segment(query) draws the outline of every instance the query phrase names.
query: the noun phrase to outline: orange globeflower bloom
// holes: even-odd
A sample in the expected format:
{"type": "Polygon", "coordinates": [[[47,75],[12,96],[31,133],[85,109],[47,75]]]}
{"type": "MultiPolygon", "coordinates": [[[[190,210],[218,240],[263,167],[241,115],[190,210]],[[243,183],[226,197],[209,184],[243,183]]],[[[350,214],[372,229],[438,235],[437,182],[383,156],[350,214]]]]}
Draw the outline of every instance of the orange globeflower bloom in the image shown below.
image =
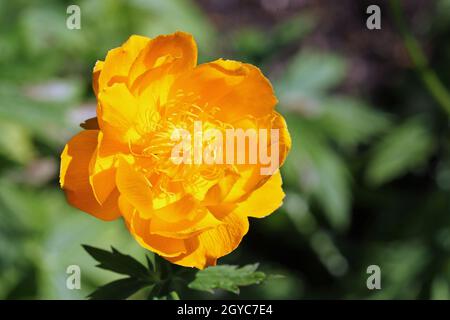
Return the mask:
{"type": "Polygon", "coordinates": [[[122,216],[130,232],[142,246],[179,265],[201,268],[216,264],[216,260],[234,250],[247,232],[249,227],[248,217],[263,218],[281,206],[284,196],[279,168],[290,149],[291,142],[284,118],[274,110],[277,101],[270,83],[256,66],[239,62],[219,59],[213,62],[197,65],[197,46],[192,36],[182,32],[151,38],[133,35],[120,47],[109,51],[104,61],[97,61],[93,71],[93,86],[97,99],[97,116],[80,125],[85,129],[70,140],[61,155],[60,183],[70,204],[102,220],[113,220],[122,216]],[[260,132],[259,139],[251,141],[250,129],[260,132]],[[237,145],[229,144],[230,140],[238,139],[243,132],[247,134],[237,145]],[[214,134],[205,139],[208,129],[215,129],[214,134]],[[179,133],[193,132],[193,136],[186,138],[179,133]],[[277,133],[266,138],[262,133],[277,133]],[[269,147],[270,153],[262,152],[269,147]]]}

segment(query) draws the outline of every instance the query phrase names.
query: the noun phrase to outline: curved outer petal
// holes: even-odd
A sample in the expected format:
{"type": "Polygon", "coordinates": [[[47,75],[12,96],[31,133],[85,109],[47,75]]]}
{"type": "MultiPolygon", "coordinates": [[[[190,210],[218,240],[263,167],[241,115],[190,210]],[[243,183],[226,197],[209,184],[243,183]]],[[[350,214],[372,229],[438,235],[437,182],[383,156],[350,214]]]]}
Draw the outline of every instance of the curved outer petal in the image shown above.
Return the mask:
{"type": "Polygon", "coordinates": [[[232,123],[249,115],[252,117],[259,117],[270,114],[277,102],[272,86],[268,80],[257,67],[252,65],[230,60],[224,60],[220,59],[213,62],[207,63],[200,65],[191,72],[186,74],[175,82],[171,91],[172,96],[180,90],[186,93],[194,94],[198,96],[200,105],[207,105],[208,107],[217,109],[214,116],[225,122],[232,123]]]}
{"type": "Polygon", "coordinates": [[[230,192],[237,181],[239,179],[240,175],[234,171],[230,170],[226,170],[224,177],[219,180],[217,184],[210,188],[205,196],[205,199],[201,202],[207,206],[213,206],[218,205],[224,202],[224,200],[230,192]]]}
{"type": "Polygon", "coordinates": [[[166,258],[179,256],[186,253],[187,251],[184,240],[176,239],[153,234],[150,233],[150,219],[143,219],[136,213],[136,209],[122,196],[119,197],[119,205],[128,228],[130,232],[141,246],[166,258]]]}
{"type": "Polygon", "coordinates": [[[291,144],[292,144],[290,135],[287,128],[287,125],[283,116],[277,112],[274,112],[274,116],[272,119],[272,124],[271,128],[275,129],[279,129],[279,144],[275,147],[279,147],[279,164],[280,168],[283,164],[291,148],[291,144]]]}
{"type": "Polygon", "coordinates": [[[93,74],[92,85],[94,92],[96,96],[98,95],[99,87],[99,80],[100,74],[102,70],[104,65],[104,61],[98,60],[94,66],[93,70],[93,74]]]}
{"type": "Polygon", "coordinates": [[[280,172],[278,170],[274,175],[269,178],[261,187],[251,193],[251,195],[244,201],[238,204],[234,212],[242,215],[251,217],[262,218],[269,215],[281,206],[285,195],[282,189],[282,180],[280,172]]]}
{"type": "Polygon", "coordinates": [[[123,154],[125,150],[119,147],[116,143],[112,142],[105,138],[104,134],[100,131],[98,135],[98,145],[91,159],[89,167],[89,181],[93,190],[95,197],[100,204],[104,203],[111,193],[116,187],[115,174],[116,176],[117,158],[120,153],[122,158],[131,158],[123,154]]]}
{"type": "Polygon", "coordinates": [[[139,215],[146,219],[150,219],[153,213],[152,200],[153,197],[152,186],[142,173],[136,171],[125,159],[119,159],[116,177],[116,181],[117,187],[121,194],[121,198],[131,204],[139,213],[139,215]]]}
{"type": "Polygon", "coordinates": [[[153,217],[150,223],[150,233],[165,236],[172,238],[181,239],[185,239],[190,238],[200,233],[218,226],[222,223],[220,220],[216,219],[212,213],[210,213],[208,209],[200,206],[197,210],[198,212],[195,218],[191,220],[181,220],[175,223],[170,223],[157,217],[153,217]]]}
{"type": "Polygon", "coordinates": [[[167,103],[170,89],[175,80],[182,74],[194,68],[197,63],[197,46],[192,36],[182,32],[175,32],[177,33],[157,37],[149,42],[147,46],[143,49],[131,67],[128,79],[128,85],[133,94],[140,97],[140,99],[148,108],[155,109],[159,106],[167,103]]]}
{"type": "Polygon", "coordinates": [[[98,130],[88,130],[80,133],[73,137],[66,145],[61,155],[60,182],[61,186],[65,191],[68,202],[73,206],[103,220],[112,220],[118,218],[120,215],[117,202],[118,194],[116,190],[110,194],[103,204],[99,204],[95,197],[89,181],[89,164],[97,146],[98,130]]]}
{"type": "MultiPolygon", "coordinates": [[[[93,87],[98,100],[97,114],[100,127],[111,134],[115,130],[108,130],[108,127],[115,126],[114,115],[118,111],[120,120],[119,125],[128,125],[127,121],[132,119],[125,117],[132,112],[137,110],[137,101],[132,97],[130,93],[125,91],[128,75],[131,67],[141,50],[152,40],[146,37],[136,35],[132,35],[122,46],[109,51],[104,61],[97,61],[93,71],[93,87]],[[104,112],[107,113],[106,118],[111,120],[104,125],[104,112]],[[125,84],[112,89],[108,89],[116,84],[125,84]],[[103,104],[100,100],[104,100],[103,104]]],[[[118,132],[123,135],[123,129],[118,132]]]]}
{"type": "Polygon", "coordinates": [[[242,201],[251,194],[252,191],[256,189],[271,177],[260,174],[261,167],[258,165],[249,166],[251,165],[243,165],[236,169],[239,175],[235,182],[226,196],[223,200],[224,203],[233,203],[242,201]]]}
{"type": "Polygon", "coordinates": [[[92,189],[95,197],[98,203],[103,204],[107,199],[111,193],[116,187],[115,180],[114,156],[104,158],[98,156],[98,151],[96,150],[93,154],[91,160],[89,164],[89,182],[92,189]]]}
{"type": "Polygon", "coordinates": [[[100,127],[102,131],[108,138],[112,138],[126,145],[139,139],[140,135],[135,128],[135,123],[138,112],[138,101],[129,91],[125,84],[121,83],[117,83],[110,87],[106,87],[99,92],[98,100],[99,102],[98,115],[100,127]]]}
{"type": "Polygon", "coordinates": [[[179,200],[172,203],[166,206],[153,210],[153,215],[159,219],[164,221],[168,223],[179,223],[187,219],[193,219],[197,216],[196,212],[197,206],[196,202],[193,198],[189,196],[185,196],[179,200]]]}
{"type": "Polygon", "coordinates": [[[177,32],[173,34],[158,36],[147,43],[147,45],[141,51],[131,66],[128,79],[128,84],[130,88],[134,86],[134,82],[148,72],[165,64],[173,64],[175,65],[171,71],[174,72],[179,72],[186,71],[195,67],[197,63],[197,47],[192,35],[182,32],[177,32]]]}
{"type": "Polygon", "coordinates": [[[93,87],[100,91],[104,88],[112,85],[117,82],[126,82],[130,69],[137,56],[142,50],[142,49],[152,40],[146,37],[136,35],[132,35],[123,45],[117,48],[110,50],[107,55],[104,62],[97,62],[94,68],[94,82],[93,87]],[[96,74],[98,71],[98,77],[96,74]]]}
{"type": "Polygon", "coordinates": [[[242,216],[234,213],[231,213],[223,219],[223,224],[213,229],[204,232],[199,235],[198,236],[186,241],[187,253],[173,258],[168,258],[171,262],[188,267],[194,267],[202,269],[208,266],[215,266],[217,259],[233,251],[239,244],[244,236],[248,231],[249,226],[247,217],[242,216]]]}

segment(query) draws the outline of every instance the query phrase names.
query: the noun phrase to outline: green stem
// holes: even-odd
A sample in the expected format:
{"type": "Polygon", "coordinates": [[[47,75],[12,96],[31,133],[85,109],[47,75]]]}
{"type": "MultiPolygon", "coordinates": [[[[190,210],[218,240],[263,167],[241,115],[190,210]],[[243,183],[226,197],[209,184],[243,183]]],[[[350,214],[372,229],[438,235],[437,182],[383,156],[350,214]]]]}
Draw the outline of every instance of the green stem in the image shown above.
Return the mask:
{"type": "Polygon", "coordinates": [[[409,31],[406,25],[400,1],[398,0],[391,0],[390,3],[396,23],[403,37],[404,44],[412,60],[421,79],[430,93],[436,101],[450,117],[450,95],[448,91],[439,79],[435,72],[430,68],[427,59],[418,42],[409,31]]]}

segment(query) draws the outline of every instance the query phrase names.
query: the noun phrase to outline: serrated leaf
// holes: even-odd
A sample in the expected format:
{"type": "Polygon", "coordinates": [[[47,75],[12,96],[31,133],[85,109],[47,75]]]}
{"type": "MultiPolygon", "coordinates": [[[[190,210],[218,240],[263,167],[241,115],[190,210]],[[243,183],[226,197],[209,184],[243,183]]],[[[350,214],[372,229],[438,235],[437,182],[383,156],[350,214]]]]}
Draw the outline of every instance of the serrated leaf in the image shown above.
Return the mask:
{"type": "Polygon", "coordinates": [[[123,274],[143,280],[149,281],[153,280],[151,275],[147,268],[138,261],[129,255],[123,254],[113,247],[111,247],[112,251],[111,252],[101,249],[86,245],[83,245],[83,248],[96,260],[100,262],[97,267],[115,272],[121,274],[123,274]]]}
{"type": "Polygon", "coordinates": [[[435,146],[432,136],[422,121],[418,119],[413,119],[396,128],[387,134],[375,147],[372,152],[372,156],[367,169],[367,179],[370,184],[375,185],[380,185],[390,181],[423,164],[431,155],[435,146]]]}
{"type": "Polygon", "coordinates": [[[262,283],[266,278],[265,272],[256,271],[259,265],[256,263],[239,268],[234,265],[221,265],[207,268],[198,272],[197,272],[195,280],[189,284],[189,288],[213,293],[213,289],[221,289],[232,292],[239,295],[239,287],[262,283]]]}
{"type": "Polygon", "coordinates": [[[116,280],[100,287],[89,295],[88,297],[93,300],[97,300],[116,299],[118,300],[127,298],[139,290],[150,285],[146,282],[136,278],[125,278],[123,279],[116,280]]]}

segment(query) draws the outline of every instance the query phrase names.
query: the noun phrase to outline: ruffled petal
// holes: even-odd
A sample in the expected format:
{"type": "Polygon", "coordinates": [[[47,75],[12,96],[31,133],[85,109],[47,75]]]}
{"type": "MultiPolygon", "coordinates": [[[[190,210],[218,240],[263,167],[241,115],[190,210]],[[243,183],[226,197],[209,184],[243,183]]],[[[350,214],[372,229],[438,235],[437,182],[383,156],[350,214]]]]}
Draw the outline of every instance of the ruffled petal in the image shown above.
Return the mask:
{"type": "Polygon", "coordinates": [[[261,165],[241,165],[240,166],[236,166],[239,176],[236,180],[231,189],[223,200],[224,203],[232,203],[239,202],[244,200],[256,189],[263,185],[270,177],[269,175],[261,175],[261,165]]]}
{"type": "Polygon", "coordinates": [[[157,217],[153,217],[150,223],[150,233],[170,237],[170,238],[185,239],[195,236],[197,234],[216,227],[222,223],[222,222],[214,217],[214,215],[209,212],[209,210],[203,207],[199,207],[196,209],[197,213],[193,220],[186,219],[178,221],[175,223],[170,223],[157,217]]]}
{"type": "Polygon", "coordinates": [[[102,132],[99,132],[98,139],[98,145],[91,159],[89,167],[89,180],[95,197],[100,204],[104,203],[111,193],[116,187],[115,177],[117,162],[117,156],[122,150],[116,146],[118,144],[108,143],[102,132]]]}
{"type": "Polygon", "coordinates": [[[95,73],[99,71],[98,79],[94,84],[94,91],[97,86],[97,91],[102,91],[106,86],[111,86],[115,83],[122,82],[126,83],[129,72],[132,65],[139,54],[152,39],[145,37],[136,35],[132,35],[122,46],[109,51],[105,59],[104,63],[100,63],[100,65],[96,65],[94,69],[94,80],[96,76],[95,73]],[[97,81],[98,85],[95,84],[97,81]]]}
{"type": "Polygon", "coordinates": [[[166,258],[179,256],[186,253],[186,248],[184,240],[166,237],[150,233],[150,220],[141,218],[137,213],[135,208],[129,203],[125,197],[120,196],[119,202],[121,210],[125,219],[126,224],[130,232],[141,246],[166,258]]]}
{"type": "Polygon", "coordinates": [[[171,91],[171,95],[175,95],[180,91],[191,95],[198,96],[198,100],[199,105],[205,107],[205,112],[210,112],[215,109],[214,116],[224,122],[232,123],[241,119],[249,115],[253,117],[259,117],[270,114],[277,102],[273,89],[270,83],[258,68],[252,65],[230,60],[224,60],[220,59],[213,62],[203,64],[196,67],[193,71],[182,76],[175,82],[171,91]]]}
{"type": "Polygon", "coordinates": [[[269,178],[261,187],[251,193],[251,195],[244,201],[238,204],[234,212],[242,215],[251,217],[262,218],[269,215],[281,206],[285,195],[282,189],[282,180],[280,172],[278,170],[274,175],[269,178]]]}
{"type": "Polygon", "coordinates": [[[114,139],[126,145],[137,140],[142,136],[136,131],[135,124],[139,108],[138,101],[129,91],[125,84],[121,83],[117,83],[110,87],[107,87],[100,91],[98,96],[99,106],[97,113],[101,130],[110,138],[114,137],[114,139]]]}
{"type": "Polygon", "coordinates": [[[213,186],[209,189],[202,203],[207,206],[213,206],[221,204],[232,189],[234,185],[238,181],[239,175],[235,172],[230,170],[230,171],[226,170],[224,176],[213,186]]]}
{"type": "Polygon", "coordinates": [[[290,135],[288,131],[286,122],[283,116],[276,112],[274,112],[271,121],[271,129],[279,129],[279,139],[278,143],[273,143],[271,148],[279,148],[279,167],[282,166],[291,148],[291,144],[292,144],[290,135]]]}
{"type": "Polygon", "coordinates": [[[219,258],[231,252],[237,247],[248,230],[249,225],[247,217],[244,217],[238,214],[232,213],[225,217],[221,225],[213,229],[202,233],[196,237],[186,241],[187,253],[174,258],[168,258],[168,260],[180,265],[188,267],[195,267],[201,269],[203,269],[208,266],[214,266],[219,258]]]}
{"type": "Polygon", "coordinates": [[[123,159],[119,159],[116,176],[116,181],[117,187],[121,194],[138,212],[141,217],[145,219],[151,218],[153,210],[152,205],[153,192],[152,191],[152,186],[143,174],[133,168],[133,166],[123,159]]]}
{"type": "Polygon", "coordinates": [[[100,74],[102,70],[104,65],[104,61],[98,60],[95,65],[93,69],[93,74],[92,85],[94,92],[96,96],[98,95],[99,87],[99,80],[100,74]]]}
{"type": "Polygon", "coordinates": [[[65,147],[61,155],[60,183],[65,192],[68,202],[73,206],[94,216],[103,220],[113,220],[119,217],[120,213],[117,202],[118,194],[117,190],[112,191],[102,204],[97,201],[95,197],[89,181],[89,164],[97,146],[98,131],[94,130],[88,130],[79,133],[70,140],[65,147]]]}
{"type": "Polygon", "coordinates": [[[162,35],[152,39],[140,53],[134,62],[129,73],[128,83],[130,88],[134,86],[135,81],[155,69],[164,65],[172,65],[171,70],[172,73],[179,73],[190,69],[196,66],[197,62],[197,47],[192,35],[182,32],[178,32],[168,35],[162,35]]]}

